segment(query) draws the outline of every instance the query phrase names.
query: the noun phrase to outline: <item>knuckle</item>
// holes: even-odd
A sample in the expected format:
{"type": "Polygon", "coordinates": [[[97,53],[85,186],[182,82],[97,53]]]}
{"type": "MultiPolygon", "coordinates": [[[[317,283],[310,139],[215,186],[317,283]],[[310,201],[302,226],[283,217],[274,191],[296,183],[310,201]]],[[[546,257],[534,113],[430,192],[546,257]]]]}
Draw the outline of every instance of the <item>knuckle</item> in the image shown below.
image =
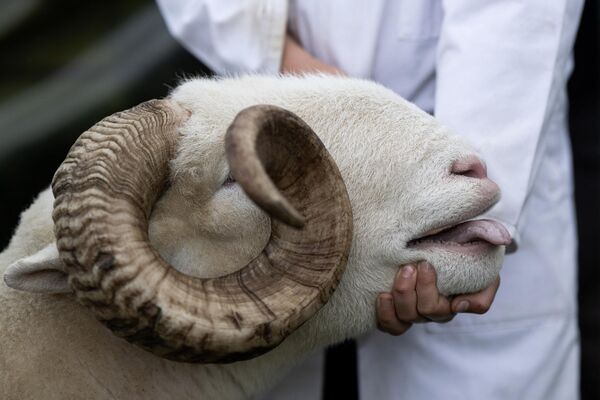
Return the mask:
{"type": "Polygon", "coordinates": [[[432,317],[436,319],[445,319],[452,315],[452,312],[449,305],[442,304],[438,303],[427,303],[418,309],[420,314],[428,317],[432,317]]]}
{"type": "Polygon", "coordinates": [[[409,295],[413,291],[415,290],[411,288],[411,287],[404,284],[403,285],[404,282],[400,283],[396,283],[393,288],[393,291],[396,295],[403,296],[403,297],[409,295]]]}
{"type": "Polygon", "coordinates": [[[392,335],[393,336],[399,336],[403,334],[410,328],[411,324],[409,323],[401,323],[399,324],[394,326],[388,333],[392,335]]]}
{"type": "Polygon", "coordinates": [[[380,324],[386,326],[386,327],[392,325],[396,322],[396,318],[394,316],[386,314],[384,314],[379,316],[378,320],[380,324]]]}
{"type": "Polygon", "coordinates": [[[396,316],[399,321],[403,322],[407,322],[409,323],[418,320],[419,316],[416,310],[410,311],[412,310],[400,310],[397,314],[396,316]]]}
{"type": "Polygon", "coordinates": [[[428,287],[430,286],[434,286],[436,282],[436,279],[434,275],[429,273],[420,273],[418,277],[418,285],[420,286],[424,286],[428,287]]]}
{"type": "Polygon", "coordinates": [[[490,308],[490,304],[484,302],[476,301],[471,303],[471,308],[472,312],[478,314],[482,314],[486,313],[489,309],[490,308]]]}
{"type": "Polygon", "coordinates": [[[437,311],[436,307],[433,304],[427,303],[417,306],[419,314],[424,315],[435,315],[437,311]]]}
{"type": "Polygon", "coordinates": [[[418,279],[421,283],[430,285],[431,284],[435,284],[436,280],[436,276],[435,271],[431,265],[427,263],[420,263],[418,269],[418,279]]]}
{"type": "Polygon", "coordinates": [[[440,323],[446,323],[452,320],[455,316],[454,314],[449,314],[451,315],[444,315],[434,319],[435,322],[440,323]]]}
{"type": "Polygon", "coordinates": [[[448,317],[439,321],[439,323],[447,323],[451,321],[452,319],[453,321],[454,316],[449,316],[451,317],[448,317]]]}
{"type": "Polygon", "coordinates": [[[432,318],[433,318],[437,321],[438,320],[444,320],[448,318],[449,316],[449,312],[446,310],[438,310],[440,309],[432,311],[427,315],[432,318]]]}
{"type": "Polygon", "coordinates": [[[379,321],[377,325],[378,329],[382,331],[390,334],[394,334],[397,330],[396,328],[395,330],[394,324],[389,322],[383,321],[379,321]]]}
{"type": "Polygon", "coordinates": [[[380,322],[377,323],[377,328],[378,330],[386,333],[390,333],[389,328],[385,325],[380,322]]]}

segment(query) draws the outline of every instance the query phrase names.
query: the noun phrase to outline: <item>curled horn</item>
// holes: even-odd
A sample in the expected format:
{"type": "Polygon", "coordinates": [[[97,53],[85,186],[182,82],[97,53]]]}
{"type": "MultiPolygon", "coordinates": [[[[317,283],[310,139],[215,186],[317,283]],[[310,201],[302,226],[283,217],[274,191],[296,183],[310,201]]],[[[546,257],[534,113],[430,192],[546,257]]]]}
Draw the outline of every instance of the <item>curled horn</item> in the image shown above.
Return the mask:
{"type": "Polygon", "coordinates": [[[226,151],[233,175],[252,199],[273,217],[271,238],[260,255],[237,272],[216,278],[204,279],[184,275],[168,264],[153,248],[148,239],[148,220],[154,205],[169,180],[169,161],[174,157],[179,135],[178,130],[190,114],[173,100],[154,100],[106,118],[81,135],[56,173],[52,184],[55,200],[53,215],[58,248],[69,274],[69,282],[79,301],[93,311],[99,320],[120,336],[162,357],[184,362],[229,362],[250,358],[272,349],[328,301],[344,270],[351,243],[352,225],[351,207],[342,178],[333,160],[312,130],[297,116],[278,107],[259,105],[241,111],[229,128],[226,137],[226,151]]]}

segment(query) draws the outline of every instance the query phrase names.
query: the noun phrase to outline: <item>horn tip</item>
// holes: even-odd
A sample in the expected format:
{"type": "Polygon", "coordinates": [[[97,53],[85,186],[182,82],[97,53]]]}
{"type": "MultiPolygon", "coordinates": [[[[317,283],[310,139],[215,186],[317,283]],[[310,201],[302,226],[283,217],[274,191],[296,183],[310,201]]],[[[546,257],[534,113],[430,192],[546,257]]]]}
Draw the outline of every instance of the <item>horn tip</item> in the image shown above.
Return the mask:
{"type": "Polygon", "coordinates": [[[281,217],[282,221],[291,226],[298,229],[302,229],[305,225],[306,221],[306,218],[296,210],[293,208],[286,210],[286,213],[281,217]]]}

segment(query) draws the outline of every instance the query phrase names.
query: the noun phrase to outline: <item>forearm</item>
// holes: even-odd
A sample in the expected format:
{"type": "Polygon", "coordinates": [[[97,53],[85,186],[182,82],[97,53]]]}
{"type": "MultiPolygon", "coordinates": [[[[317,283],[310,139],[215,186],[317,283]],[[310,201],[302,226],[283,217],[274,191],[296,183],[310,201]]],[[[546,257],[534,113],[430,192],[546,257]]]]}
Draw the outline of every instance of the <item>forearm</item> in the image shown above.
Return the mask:
{"type": "Polygon", "coordinates": [[[288,34],[287,34],[285,39],[281,67],[281,72],[284,73],[298,74],[303,73],[318,72],[343,75],[343,73],[340,69],[325,63],[314,57],[303,48],[301,47],[299,43],[288,34]]]}

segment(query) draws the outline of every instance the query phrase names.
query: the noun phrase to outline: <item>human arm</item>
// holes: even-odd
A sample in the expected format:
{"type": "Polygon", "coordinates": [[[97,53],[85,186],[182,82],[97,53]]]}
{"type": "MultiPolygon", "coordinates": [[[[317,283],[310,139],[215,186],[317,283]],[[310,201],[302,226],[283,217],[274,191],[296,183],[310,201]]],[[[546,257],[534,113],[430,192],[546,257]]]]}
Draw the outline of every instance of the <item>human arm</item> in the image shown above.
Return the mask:
{"type": "Polygon", "coordinates": [[[285,40],[284,48],[282,57],[281,70],[282,73],[290,73],[294,74],[312,72],[317,72],[342,75],[345,75],[340,69],[326,63],[313,56],[307,51],[294,39],[287,33],[285,40]]]}
{"type": "Polygon", "coordinates": [[[344,74],[341,70],[318,59],[303,48],[286,32],[287,14],[287,1],[281,0],[232,2],[226,1],[204,0],[200,1],[184,0],[173,1],[165,0],[157,0],[161,12],[172,35],[195,56],[219,75],[248,72],[275,73],[299,73],[318,72],[334,74],[344,74]]]}
{"type": "Polygon", "coordinates": [[[159,8],[172,35],[187,49],[216,73],[220,75],[243,73],[247,72],[278,73],[280,69],[286,29],[288,0],[250,0],[246,1],[228,0],[157,0],[159,8]]]}

